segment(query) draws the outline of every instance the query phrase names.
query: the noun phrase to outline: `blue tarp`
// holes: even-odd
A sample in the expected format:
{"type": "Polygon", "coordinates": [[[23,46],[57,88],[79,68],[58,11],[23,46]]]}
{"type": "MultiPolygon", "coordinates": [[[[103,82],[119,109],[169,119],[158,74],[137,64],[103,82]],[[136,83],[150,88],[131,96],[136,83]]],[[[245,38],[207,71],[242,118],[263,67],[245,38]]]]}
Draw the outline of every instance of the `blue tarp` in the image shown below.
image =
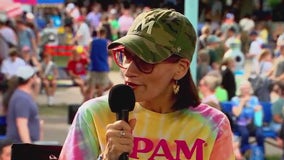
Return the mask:
{"type": "Polygon", "coordinates": [[[64,0],[37,0],[37,4],[49,4],[60,3],[64,3],[64,0]]]}

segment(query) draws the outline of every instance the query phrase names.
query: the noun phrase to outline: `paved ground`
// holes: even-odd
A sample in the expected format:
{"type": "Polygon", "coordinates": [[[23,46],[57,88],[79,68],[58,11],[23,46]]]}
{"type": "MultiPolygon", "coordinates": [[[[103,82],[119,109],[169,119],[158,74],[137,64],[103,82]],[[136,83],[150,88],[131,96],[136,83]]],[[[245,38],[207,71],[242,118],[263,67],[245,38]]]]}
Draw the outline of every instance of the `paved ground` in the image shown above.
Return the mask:
{"type": "MultiPolygon", "coordinates": [[[[67,124],[67,113],[61,116],[42,116],[41,118],[45,120],[44,129],[45,138],[44,140],[50,142],[48,143],[52,143],[63,144],[65,138],[67,134],[69,126],[71,126],[67,124]]],[[[61,103],[70,104],[79,103],[82,101],[82,97],[80,94],[79,88],[77,87],[71,87],[67,88],[58,88],[56,95],[55,103],[58,104],[63,104],[61,103]]],[[[122,83],[122,79],[120,73],[118,72],[110,72],[110,77],[114,84],[122,83]]],[[[266,148],[267,154],[273,155],[276,154],[280,155],[281,154],[281,150],[266,143],[266,148]]],[[[46,102],[46,98],[44,94],[40,94],[37,100],[39,104],[45,104],[46,102]]],[[[267,140],[273,143],[275,141],[269,139],[267,140]]]]}
{"type": "MultiPolygon", "coordinates": [[[[67,113],[61,116],[41,116],[45,123],[44,126],[44,140],[49,142],[47,143],[56,143],[63,144],[65,138],[67,134],[69,126],[67,123],[67,113]]],[[[67,88],[58,88],[56,92],[55,99],[55,104],[77,104],[82,102],[83,98],[80,93],[80,91],[78,87],[69,87],[67,88]]],[[[121,76],[119,72],[110,72],[110,77],[113,83],[115,84],[122,83],[122,79],[121,76]]],[[[37,99],[38,104],[46,104],[47,100],[46,101],[46,97],[44,94],[40,94],[37,99]]]]}

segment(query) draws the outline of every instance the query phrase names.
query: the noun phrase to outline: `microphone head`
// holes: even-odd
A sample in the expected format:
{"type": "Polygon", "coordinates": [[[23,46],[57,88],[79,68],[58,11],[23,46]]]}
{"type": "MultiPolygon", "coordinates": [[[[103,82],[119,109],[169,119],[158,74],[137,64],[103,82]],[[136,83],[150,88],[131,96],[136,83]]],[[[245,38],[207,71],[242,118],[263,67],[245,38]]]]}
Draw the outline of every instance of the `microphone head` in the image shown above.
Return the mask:
{"type": "Polygon", "coordinates": [[[132,111],[134,109],[135,103],[135,96],[132,88],[126,85],[122,84],[119,84],[112,87],[109,93],[109,97],[108,100],[111,111],[115,113],[119,113],[124,110],[128,111],[132,111]]]}

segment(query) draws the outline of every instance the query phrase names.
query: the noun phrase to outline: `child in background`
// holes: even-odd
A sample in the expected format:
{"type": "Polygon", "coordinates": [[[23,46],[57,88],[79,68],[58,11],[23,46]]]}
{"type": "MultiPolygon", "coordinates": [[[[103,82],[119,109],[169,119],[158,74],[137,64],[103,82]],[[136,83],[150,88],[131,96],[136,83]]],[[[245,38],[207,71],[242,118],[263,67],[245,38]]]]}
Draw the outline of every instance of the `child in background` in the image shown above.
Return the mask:
{"type": "Polygon", "coordinates": [[[50,105],[48,106],[53,105],[55,92],[56,91],[57,83],[58,72],[57,65],[52,61],[52,57],[50,54],[46,53],[43,55],[43,59],[41,64],[42,68],[40,76],[42,80],[43,86],[45,90],[45,92],[47,96],[47,104],[50,105]]]}
{"type": "Polygon", "coordinates": [[[267,77],[273,65],[272,60],[272,54],[270,50],[268,49],[263,49],[260,54],[259,59],[259,75],[263,77],[267,77]]]}
{"type": "Polygon", "coordinates": [[[74,83],[80,87],[80,91],[83,97],[85,97],[86,84],[87,73],[87,69],[89,62],[89,58],[87,58],[83,48],[79,46],[75,46],[72,51],[72,55],[71,55],[70,59],[67,64],[67,70],[69,75],[74,83]]]}

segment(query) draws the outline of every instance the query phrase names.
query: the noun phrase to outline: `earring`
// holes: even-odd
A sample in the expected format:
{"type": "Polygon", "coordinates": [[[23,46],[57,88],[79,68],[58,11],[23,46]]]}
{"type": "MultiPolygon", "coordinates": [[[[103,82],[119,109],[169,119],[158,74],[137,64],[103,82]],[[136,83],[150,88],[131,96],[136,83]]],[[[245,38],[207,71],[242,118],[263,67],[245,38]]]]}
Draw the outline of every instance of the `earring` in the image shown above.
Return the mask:
{"type": "Polygon", "coordinates": [[[173,91],[175,95],[177,95],[179,91],[180,87],[178,84],[178,81],[176,80],[174,85],[173,86],[173,91]]]}

